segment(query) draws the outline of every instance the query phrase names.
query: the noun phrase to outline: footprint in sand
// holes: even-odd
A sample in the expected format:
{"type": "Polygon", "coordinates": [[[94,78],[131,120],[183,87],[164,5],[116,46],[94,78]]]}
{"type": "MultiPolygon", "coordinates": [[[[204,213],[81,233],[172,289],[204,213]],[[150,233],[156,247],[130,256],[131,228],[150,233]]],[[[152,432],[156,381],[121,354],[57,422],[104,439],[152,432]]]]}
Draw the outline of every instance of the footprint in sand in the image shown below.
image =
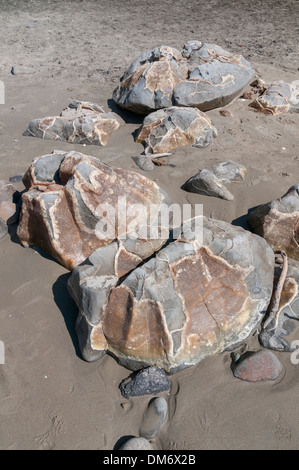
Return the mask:
{"type": "Polygon", "coordinates": [[[42,434],[37,436],[34,440],[37,446],[37,450],[52,450],[55,448],[57,439],[58,436],[66,433],[66,429],[64,421],[57,415],[51,419],[51,425],[48,431],[42,434]]]}

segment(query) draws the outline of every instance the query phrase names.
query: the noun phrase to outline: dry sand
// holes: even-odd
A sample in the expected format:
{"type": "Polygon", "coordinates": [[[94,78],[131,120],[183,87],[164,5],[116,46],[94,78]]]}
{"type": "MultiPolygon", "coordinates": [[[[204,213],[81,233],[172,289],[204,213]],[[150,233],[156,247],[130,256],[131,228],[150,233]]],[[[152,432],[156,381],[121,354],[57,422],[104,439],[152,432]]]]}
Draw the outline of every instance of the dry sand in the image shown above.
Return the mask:
{"type": "MultiPolygon", "coordinates": [[[[182,1],[102,0],[0,2],[0,78],[5,84],[6,104],[0,106],[0,136],[1,180],[24,173],[33,159],[54,149],[75,150],[97,157],[112,165],[141,172],[132,159],[144,149],[132,137],[142,120],[128,113],[121,113],[128,124],[114,134],[105,148],[57,143],[21,136],[27,124],[33,118],[59,114],[72,99],[93,101],[107,109],[116,109],[111,100],[112,93],[125,67],[142,52],[162,44],[181,48],[186,40],[195,39],[216,43],[232,51],[240,52],[251,61],[258,75],[268,82],[279,79],[290,81],[299,79],[298,34],[298,2],[290,0],[249,3],[244,0],[182,1]],[[36,74],[13,76],[10,72],[12,65],[33,66],[36,74]]],[[[34,250],[21,247],[13,233],[0,241],[1,276],[0,339],[5,343],[5,364],[0,366],[0,449],[94,449],[111,450],[122,436],[137,435],[143,413],[149,401],[147,397],[130,399],[126,408],[118,387],[120,381],[131,373],[109,356],[90,364],[81,359],[74,327],[77,309],[65,290],[69,272],[51,259],[34,250]]],[[[238,98],[226,107],[233,115],[224,118],[217,109],[208,113],[220,133],[214,144],[205,149],[185,148],[174,151],[168,161],[176,167],[158,167],[145,175],[156,181],[178,204],[203,203],[206,216],[214,210],[214,217],[246,226],[246,214],[250,208],[278,197],[299,180],[298,128],[299,114],[276,116],[263,115],[248,107],[248,102],[238,98]],[[225,201],[184,192],[180,188],[185,181],[199,170],[226,160],[233,160],[248,167],[246,182],[231,186],[235,201],[225,201]]],[[[289,353],[276,353],[285,368],[278,381],[252,384],[233,378],[229,352],[205,360],[197,366],[171,376],[171,392],[162,394],[169,402],[169,416],[156,441],[158,449],[299,449],[298,409],[299,367],[291,364],[289,353]]],[[[248,350],[260,349],[255,336],[244,346],[248,350]]],[[[23,190],[22,182],[16,188],[23,190]]]]}

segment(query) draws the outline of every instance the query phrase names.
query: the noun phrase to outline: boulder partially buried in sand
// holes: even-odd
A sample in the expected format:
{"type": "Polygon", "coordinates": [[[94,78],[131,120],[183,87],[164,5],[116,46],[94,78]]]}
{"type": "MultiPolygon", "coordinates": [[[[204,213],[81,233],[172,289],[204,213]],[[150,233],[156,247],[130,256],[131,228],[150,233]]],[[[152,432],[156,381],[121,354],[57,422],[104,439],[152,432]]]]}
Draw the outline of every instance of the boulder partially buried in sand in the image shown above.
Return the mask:
{"type": "Polygon", "coordinates": [[[89,144],[93,144],[102,146],[106,145],[113,131],[117,130],[120,126],[124,125],[124,121],[116,114],[112,112],[106,112],[98,105],[89,102],[73,101],[62,112],[59,116],[40,118],[42,119],[32,119],[23,134],[25,136],[30,136],[59,141],[65,141],[70,143],[89,144]]]}
{"type": "MultiPolygon", "coordinates": [[[[196,364],[206,357],[237,346],[247,339],[261,322],[270,300],[273,285],[274,255],[272,250],[263,239],[240,228],[224,222],[205,218],[195,219],[181,227],[182,236],[161,250],[152,258],[135,269],[118,282],[114,279],[112,285],[106,289],[107,295],[103,295],[102,285],[109,282],[111,272],[106,273],[94,258],[85,265],[76,267],[69,280],[69,291],[79,307],[77,329],[82,353],[86,360],[95,360],[107,352],[113,356],[123,365],[134,371],[154,364],[170,373],[196,364]],[[203,221],[203,231],[192,231],[192,223],[203,221]],[[91,261],[93,265],[89,286],[87,286],[91,261]],[[88,274],[82,278],[82,271],[88,274]]],[[[102,249],[96,251],[98,258],[102,249]]]]}
{"type": "Polygon", "coordinates": [[[296,87],[291,84],[285,82],[281,80],[272,83],[263,93],[250,104],[250,106],[266,114],[273,114],[271,115],[283,114],[289,112],[299,112],[299,86],[296,87]]]}
{"type": "Polygon", "coordinates": [[[118,87],[114,90],[113,99],[119,106],[139,114],[147,114],[155,110],[175,105],[196,107],[203,111],[223,106],[228,103],[239,94],[254,75],[254,71],[241,54],[233,54],[214,44],[203,44],[199,41],[188,41],[181,52],[168,46],[158,47],[139,56],[125,72],[118,87]]]}
{"type": "MultiPolygon", "coordinates": [[[[143,257],[150,256],[155,250],[160,248],[168,237],[168,226],[164,231],[157,220],[161,206],[171,204],[168,196],[156,183],[135,172],[114,168],[95,158],[72,151],[68,153],[56,151],[52,154],[36,158],[24,176],[23,181],[28,191],[23,194],[21,217],[17,232],[22,245],[37,245],[50,254],[64,266],[70,269],[83,262],[95,249],[106,245],[118,237],[124,239],[125,247],[130,252],[135,250],[136,258],[134,262],[138,264],[143,257]],[[148,236],[148,224],[155,227],[159,232],[153,241],[148,236]]],[[[123,257],[118,252],[119,262],[124,263],[123,257]]],[[[128,254],[129,264],[132,260],[128,254]]]]}
{"type": "Polygon", "coordinates": [[[233,182],[239,182],[244,180],[247,170],[244,166],[237,163],[229,161],[218,164],[209,169],[204,169],[192,177],[183,185],[182,189],[186,190],[186,191],[219,198],[227,200],[233,200],[234,198],[233,194],[224,186],[227,184],[233,182]]]}
{"type": "Polygon", "coordinates": [[[195,108],[177,107],[170,107],[159,110],[148,115],[145,119],[137,137],[137,142],[145,143],[147,150],[151,153],[163,153],[182,146],[206,147],[213,142],[213,138],[217,136],[217,131],[210,119],[206,114],[195,108]]]}
{"type": "Polygon", "coordinates": [[[284,196],[278,199],[262,205],[249,215],[248,221],[253,231],[259,235],[265,238],[270,245],[275,250],[282,250],[286,252],[289,257],[299,260],[299,184],[291,187],[284,196]]]}

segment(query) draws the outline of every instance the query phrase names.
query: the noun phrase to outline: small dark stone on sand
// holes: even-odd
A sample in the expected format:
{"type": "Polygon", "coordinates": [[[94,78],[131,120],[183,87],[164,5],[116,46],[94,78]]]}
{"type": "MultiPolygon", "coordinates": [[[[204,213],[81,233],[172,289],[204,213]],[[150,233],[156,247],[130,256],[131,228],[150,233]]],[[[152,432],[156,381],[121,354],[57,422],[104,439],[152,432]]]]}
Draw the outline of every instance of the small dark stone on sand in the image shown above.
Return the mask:
{"type": "Polygon", "coordinates": [[[10,176],[9,181],[14,183],[21,182],[24,175],[16,175],[11,177],[10,176]]]}
{"type": "Polygon", "coordinates": [[[170,383],[167,375],[164,370],[156,366],[152,366],[133,373],[127,378],[123,380],[119,386],[121,393],[123,397],[127,398],[146,395],[156,394],[170,389],[170,383]]]}

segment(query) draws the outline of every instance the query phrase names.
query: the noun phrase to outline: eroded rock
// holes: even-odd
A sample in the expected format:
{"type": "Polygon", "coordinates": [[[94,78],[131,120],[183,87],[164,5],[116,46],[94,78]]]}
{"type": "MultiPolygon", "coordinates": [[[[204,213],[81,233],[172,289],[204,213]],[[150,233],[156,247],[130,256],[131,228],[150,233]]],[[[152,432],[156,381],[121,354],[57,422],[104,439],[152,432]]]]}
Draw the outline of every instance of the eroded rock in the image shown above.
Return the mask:
{"type": "MultiPolygon", "coordinates": [[[[299,262],[289,259],[287,276],[282,291],[278,310],[276,316],[268,326],[259,334],[259,341],[263,347],[279,351],[291,352],[296,350],[293,341],[297,341],[299,337],[299,262]]],[[[278,280],[280,267],[275,269],[275,283],[278,280]]]]}
{"type": "Polygon", "coordinates": [[[217,137],[217,130],[212,124],[210,118],[205,114],[196,108],[176,107],[177,106],[161,109],[148,115],[145,119],[137,137],[137,142],[145,143],[147,149],[153,154],[158,153],[168,152],[173,149],[183,146],[206,147],[212,143],[214,137],[217,137]]]}
{"type": "Polygon", "coordinates": [[[299,88],[281,80],[272,83],[263,93],[250,104],[250,106],[266,114],[270,114],[274,115],[281,114],[289,112],[299,112],[299,88]]]}
{"type": "Polygon", "coordinates": [[[68,269],[72,269],[86,259],[93,251],[110,243],[117,238],[123,240],[125,248],[120,247],[118,254],[124,264],[124,250],[128,250],[129,265],[131,258],[130,253],[134,253],[136,264],[140,262],[144,253],[149,256],[163,245],[168,236],[168,227],[164,230],[157,221],[161,206],[171,204],[168,196],[156,183],[135,172],[114,168],[95,158],[75,152],[63,152],[57,151],[52,154],[36,158],[24,176],[23,181],[28,191],[23,194],[21,216],[17,233],[22,245],[38,245],[68,269]],[[148,234],[150,224],[155,226],[159,232],[153,241],[148,234]]]}
{"type": "Polygon", "coordinates": [[[290,188],[285,195],[278,199],[262,205],[258,207],[255,211],[249,214],[248,221],[253,231],[267,240],[270,246],[275,250],[282,250],[286,252],[289,257],[299,260],[299,183],[290,188]]]}
{"type": "Polygon", "coordinates": [[[152,395],[157,394],[170,389],[170,383],[168,378],[164,370],[160,368],[155,366],[151,366],[143,369],[134,373],[130,376],[122,381],[119,387],[122,395],[126,398],[148,395],[152,395]]]}
{"type": "Polygon", "coordinates": [[[59,116],[40,118],[42,119],[33,119],[28,125],[23,135],[36,137],[58,141],[65,141],[70,143],[89,144],[94,144],[102,146],[106,145],[113,131],[117,130],[120,126],[124,125],[124,121],[116,114],[112,112],[106,112],[99,106],[93,103],[77,101],[73,101],[62,112],[59,116]]]}
{"type": "Polygon", "coordinates": [[[180,106],[191,106],[196,107],[203,111],[226,105],[237,96],[253,76],[254,72],[249,62],[240,54],[233,54],[214,44],[203,44],[199,41],[188,41],[181,52],[168,46],[161,46],[143,54],[137,58],[125,72],[118,87],[114,90],[113,99],[119,106],[140,114],[147,114],[155,110],[175,105],[180,106]]]}
{"type": "Polygon", "coordinates": [[[192,177],[183,185],[182,189],[191,192],[201,194],[208,196],[218,197],[227,200],[233,200],[234,197],[230,191],[224,186],[227,184],[233,182],[239,182],[244,180],[247,170],[244,166],[234,162],[225,162],[218,164],[209,169],[202,169],[199,173],[192,177]]]}
{"type": "MultiPolygon", "coordinates": [[[[269,303],[273,287],[274,255],[272,250],[262,238],[242,229],[221,221],[208,219],[203,217],[203,231],[193,231],[188,224],[181,227],[183,237],[177,234],[178,239],[159,251],[155,256],[132,271],[113,287],[109,291],[109,296],[101,301],[101,308],[97,307],[97,318],[93,317],[88,309],[82,310],[82,304],[77,300],[83,293],[75,273],[70,278],[70,291],[80,309],[78,319],[83,328],[78,330],[84,350],[88,351],[87,357],[100,357],[106,352],[114,356],[123,365],[134,371],[154,364],[170,373],[196,364],[206,357],[237,346],[247,339],[257,327],[261,321],[269,303]]],[[[109,279],[101,266],[95,279],[109,279]]],[[[87,299],[92,299],[92,295],[86,292],[87,299]]],[[[199,218],[192,221],[199,222],[199,218]]]]}

